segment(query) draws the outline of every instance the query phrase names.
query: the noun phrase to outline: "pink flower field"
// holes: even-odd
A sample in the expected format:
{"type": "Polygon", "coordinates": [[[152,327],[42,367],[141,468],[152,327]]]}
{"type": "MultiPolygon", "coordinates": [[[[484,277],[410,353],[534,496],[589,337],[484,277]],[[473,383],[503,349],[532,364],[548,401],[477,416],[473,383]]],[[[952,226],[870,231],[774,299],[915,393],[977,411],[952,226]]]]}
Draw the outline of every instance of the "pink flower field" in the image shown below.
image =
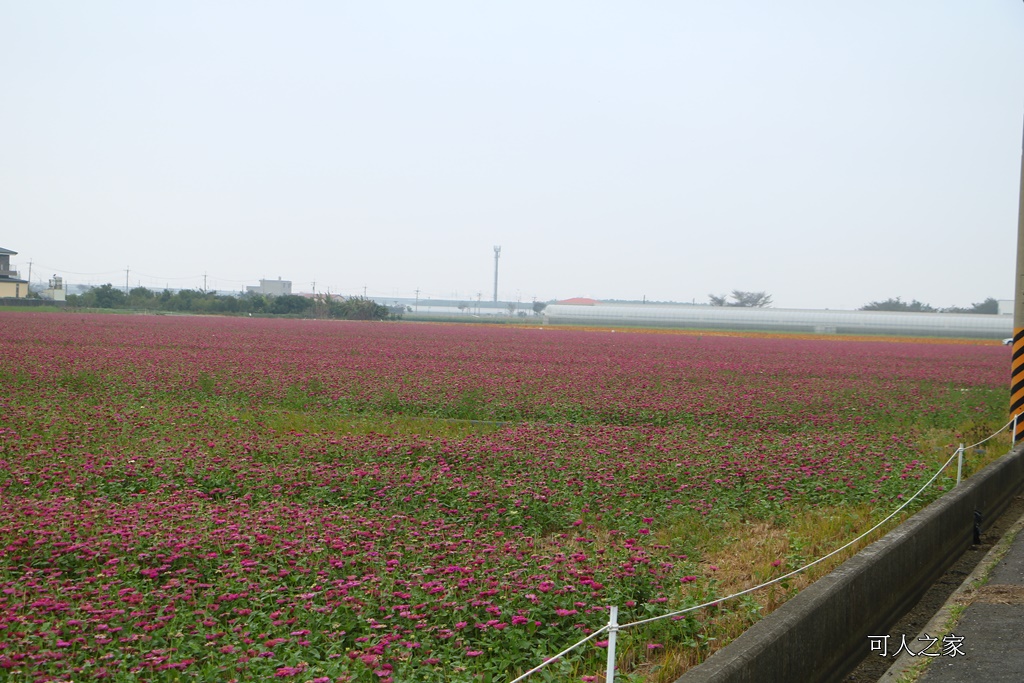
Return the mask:
{"type": "MultiPolygon", "coordinates": [[[[494,326],[0,312],[0,592],[0,680],[224,681],[495,681],[511,679],[606,623],[608,605],[620,606],[620,623],[664,613],[792,569],[811,557],[811,539],[793,521],[826,511],[867,511],[880,518],[916,489],[952,451],[932,452],[926,445],[988,435],[1005,422],[1010,351],[994,343],[965,344],[683,335],[494,326]],[[739,562],[745,529],[768,529],[785,543],[739,562]]],[[[749,598],[623,635],[623,669],[649,675],[675,653],[696,662],[727,629],[754,621],[765,605],[749,598]]],[[[592,642],[537,680],[587,680],[603,670],[604,651],[592,642]]]]}

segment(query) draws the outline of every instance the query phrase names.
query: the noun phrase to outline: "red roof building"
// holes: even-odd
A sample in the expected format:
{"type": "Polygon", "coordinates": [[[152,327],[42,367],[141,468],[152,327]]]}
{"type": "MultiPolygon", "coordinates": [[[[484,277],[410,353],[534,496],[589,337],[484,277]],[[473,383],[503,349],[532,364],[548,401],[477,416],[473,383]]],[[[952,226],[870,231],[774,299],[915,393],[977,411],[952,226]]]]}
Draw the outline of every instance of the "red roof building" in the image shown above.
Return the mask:
{"type": "Polygon", "coordinates": [[[580,297],[576,297],[565,300],[556,302],[559,304],[568,305],[582,305],[591,306],[596,305],[600,302],[593,299],[580,297]]]}

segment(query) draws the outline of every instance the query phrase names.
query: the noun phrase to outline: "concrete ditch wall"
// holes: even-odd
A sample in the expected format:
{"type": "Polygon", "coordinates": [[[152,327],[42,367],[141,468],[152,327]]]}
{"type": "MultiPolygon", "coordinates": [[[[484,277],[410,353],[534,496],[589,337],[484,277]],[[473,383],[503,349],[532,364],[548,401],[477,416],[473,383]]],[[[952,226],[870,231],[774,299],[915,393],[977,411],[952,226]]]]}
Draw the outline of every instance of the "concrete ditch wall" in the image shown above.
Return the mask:
{"type": "Polygon", "coordinates": [[[739,638],[678,679],[677,683],[758,683],[769,682],[838,683],[869,651],[868,635],[888,633],[888,626],[917,602],[927,589],[973,542],[975,509],[983,514],[982,529],[992,524],[1024,484],[1024,448],[1018,447],[971,477],[880,539],[804,590],[742,634],[739,638]]]}

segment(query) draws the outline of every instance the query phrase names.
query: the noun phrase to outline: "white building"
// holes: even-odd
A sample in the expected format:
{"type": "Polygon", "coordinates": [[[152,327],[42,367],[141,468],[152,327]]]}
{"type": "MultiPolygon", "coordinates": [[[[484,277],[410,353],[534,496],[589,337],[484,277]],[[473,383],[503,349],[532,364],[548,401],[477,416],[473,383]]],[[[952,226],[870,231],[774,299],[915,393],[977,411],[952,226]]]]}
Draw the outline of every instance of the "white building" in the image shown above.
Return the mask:
{"type": "Polygon", "coordinates": [[[47,289],[43,290],[40,294],[40,298],[56,301],[66,301],[66,293],[63,282],[63,277],[55,275],[49,281],[47,289]]]}
{"type": "Polygon", "coordinates": [[[279,276],[277,280],[269,280],[261,279],[259,286],[246,286],[246,293],[276,296],[289,295],[292,293],[292,285],[291,281],[284,281],[279,276]]]}

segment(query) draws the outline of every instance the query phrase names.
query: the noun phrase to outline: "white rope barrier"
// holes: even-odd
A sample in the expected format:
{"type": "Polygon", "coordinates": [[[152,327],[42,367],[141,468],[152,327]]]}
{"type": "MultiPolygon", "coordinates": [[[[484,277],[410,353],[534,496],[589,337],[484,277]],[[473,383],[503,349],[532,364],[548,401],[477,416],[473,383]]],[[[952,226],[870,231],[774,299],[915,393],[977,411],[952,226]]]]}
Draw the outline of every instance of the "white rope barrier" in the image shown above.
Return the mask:
{"type": "Polygon", "coordinates": [[[617,624],[618,607],[611,605],[609,623],[586,638],[573,645],[509,682],[518,683],[539,670],[604,632],[609,631],[606,677],[606,683],[611,683],[614,677],[616,636],[619,631],[682,615],[725,602],[784,581],[805,571],[853,546],[877,530],[891,520],[921,495],[956,458],[958,462],[957,486],[960,482],[964,450],[975,448],[994,438],[1012,426],[1011,437],[1016,433],[1016,415],[1008,423],[992,434],[978,442],[966,447],[962,443],[947,460],[913,495],[886,517],[866,531],[839,548],[788,573],[771,580],[733,594],[680,610],[625,624],[617,624]]]}
{"type": "Polygon", "coordinates": [[[540,670],[549,664],[556,661],[569,652],[599,635],[609,629],[608,624],[585,638],[559,653],[547,659],[543,663],[509,682],[512,683],[518,683],[534,673],[540,670]]]}
{"type": "Polygon", "coordinates": [[[987,437],[976,443],[965,447],[968,449],[972,449],[983,444],[999,435],[1010,427],[1015,425],[1017,419],[1015,415],[1014,418],[1000,429],[987,437]]]}

